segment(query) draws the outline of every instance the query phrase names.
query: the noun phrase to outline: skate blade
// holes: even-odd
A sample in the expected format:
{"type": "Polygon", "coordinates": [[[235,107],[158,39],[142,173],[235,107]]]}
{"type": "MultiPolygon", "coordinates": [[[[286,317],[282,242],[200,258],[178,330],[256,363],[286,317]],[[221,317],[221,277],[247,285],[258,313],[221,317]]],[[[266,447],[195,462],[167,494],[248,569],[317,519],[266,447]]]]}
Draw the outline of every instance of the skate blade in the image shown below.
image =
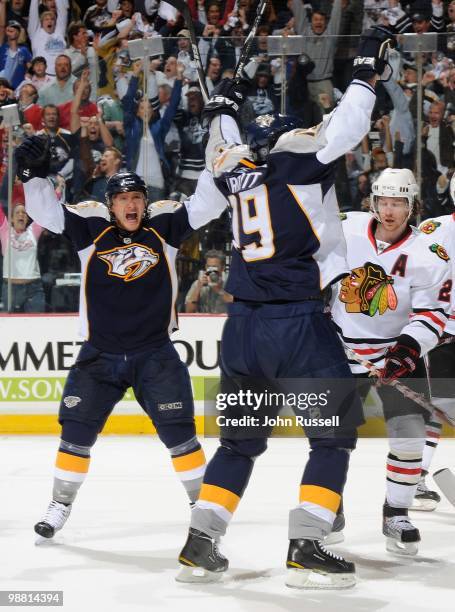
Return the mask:
{"type": "Polygon", "coordinates": [[[417,499],[416,497],[413,501],[412,506],[409,508],[410,510],[430,512],[435,510],[438,504],[438,502],[434,500],[428,499],[422,500],[424,499],[417,499]]]}
{"type": "Polygon", "coordinates": [[[415,556],[418,552],[418,544],[414,542],[408,542],[404,543],[393,538],[387,537],[386,540],[386,550],[394,554],[402,556],[415,556]]]}
{"type": "Polygon", "coordinates": [[[326,545],[331,545],[340,543],[344,541],[345,539],[343,531],[340,531],[336,532],[332,532],[326,536],[323,540],[324,547],[326,545]]]}
{"type": "Polygon", "coordinates": [[[311,570],[297,569],[288,569],[285,583],[289,588],[310,589],[344,589],[353,587],[356,583],[355,574],[351,573],[341,574],[343,573],[324,573],[311,570]]]}
{"type": "Polygon", "coordinates": [[[34,535],[36,535],[35,542],[35,546],[41,546],[39,547],[48,546],[54,546],[59,543],[53,538],[55,537],[49,538],[47,538],[37,534],[34,535]]]}
{"type": "Polygon", "coordinates": [[[192,567],[180,564],[180,568],[181,568],[179,573],[175,579],[177,582],[188,583],[210,583],[217,582],[221,580],[225,572],[213,572],[205,569],[201,567],[192,567]]]}

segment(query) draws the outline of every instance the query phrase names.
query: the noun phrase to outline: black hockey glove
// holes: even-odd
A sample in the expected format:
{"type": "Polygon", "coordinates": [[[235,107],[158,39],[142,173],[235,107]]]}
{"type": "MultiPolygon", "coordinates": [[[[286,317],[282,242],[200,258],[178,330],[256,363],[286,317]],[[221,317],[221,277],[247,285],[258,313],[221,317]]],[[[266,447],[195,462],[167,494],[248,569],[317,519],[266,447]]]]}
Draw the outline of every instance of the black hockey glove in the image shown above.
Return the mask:
{"type": "Polygon", "coordinates": [[[353,78],[365,80],[369,80],[376,74],[380,76],[380,80],[388,80],[391,75],[391,69],[388,60],[388,52],[390,48],[395,48],[396,44],[396,40],[394,34],[386,28],[381,26],[373,26],[364,33],[361,37],[356,56],[353,63],[353,78]]]}
{"type": "Polygon", "coordinates": [[[34,135],[25,139],[23,143],[18,146],[15,151],[16,171],[18,177],[24,183],[35,177],[45,178],[49,175],[50,161],[50,139],[46,136],[38,136],[34,135]]]}
{"type": "Polygon", "coordinates": [[[221,114],[226,114],[236,118],[239,111],[246,99],[246,95],[249,85],[248,81],[244,80],[230,79],[226,78],[221,80],[219,84],[213,90],[211,96],[204,109],[202,114],[203,124],[208,126],[214,117],[221,114]]]}
{"type": "Polygon", "coordinates": [[[403,334],[398,338],[396,343],[388,350],[385,356],[385,363],[380,375],[379,383],[389,384],[390,382],[399,378],[411,375],[415,371],[420,355],[420,345],[410,336],[403,334]]]}

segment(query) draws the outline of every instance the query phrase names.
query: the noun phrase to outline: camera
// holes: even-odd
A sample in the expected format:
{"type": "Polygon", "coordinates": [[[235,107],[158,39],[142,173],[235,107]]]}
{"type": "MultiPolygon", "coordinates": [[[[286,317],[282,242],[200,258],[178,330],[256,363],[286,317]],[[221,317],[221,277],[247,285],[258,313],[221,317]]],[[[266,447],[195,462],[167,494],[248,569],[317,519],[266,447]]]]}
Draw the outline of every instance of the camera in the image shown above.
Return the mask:
{"type": "Polygon", "coordinates": [[[208,276],[210,283],[214,284],[214,285],[219,283],[220,277],[220,273],[217,267],[213,266],[208,266],[204,273],[208,276]]]}

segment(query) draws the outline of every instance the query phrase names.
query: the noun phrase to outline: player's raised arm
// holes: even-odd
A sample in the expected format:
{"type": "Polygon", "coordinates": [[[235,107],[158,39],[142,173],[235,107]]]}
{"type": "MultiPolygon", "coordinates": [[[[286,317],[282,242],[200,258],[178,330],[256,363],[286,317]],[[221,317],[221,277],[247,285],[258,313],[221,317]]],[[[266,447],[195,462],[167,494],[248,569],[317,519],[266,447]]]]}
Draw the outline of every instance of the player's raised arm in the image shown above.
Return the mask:
{"type": "MultiPolygon", "coordinates": [[[[216,167],[216,160],[220,161],[220,155],[227,150],[232,150],[241,145],[242,139],[237,120],[238,113],[246,98],[248,83],[242,80],[235,80],[225,78],[214,89],[210,98],[203,111],[203,119],[209,127],[209,138],[206,149],[206,166],[209,171],[217,174],[216,167]]],[[[242,148],[238,153],[237,157],[241,159],[245,152],[242,148]]],[[[234,159],[237,155],[227,154],[234,159]]]]}
{"type": "Polygon", "coordinates": [[[188,216],[188,220],[192,229],[197,229],[210,221],[219,217],[225,209],[227,205],[227,200],[221,193],[216,186],[211,173],[206,170],[204,170],[199,177],[195,193],[184,203],[188,216]]]}
{"type": "Polygon", "coordinates": [[[353,80],[337,108],[330,115],[326,117],[321,128],[327,143],[317,154],[318,160],[325,164],[330,163],[357,145],[370,129],[371,116],[376,98],[374,87],[377,80],[388,79],[390,68],[388,62],[388,50],[395,45],[394,35],[385,28],[375,26],[368,30],[363,35],[354,61],[353,80]]]}
{"type": "Polygon", "coordinates": [[[17,174],[24,186],[26,213],[39,225],[55,233],[63,233],[65,225],[64,211],[57,199],[52,185],[48,179],[50,160],[50,139],[39,136],[32,136],[19,145],[14,153],[17,167],[17,174]]]}

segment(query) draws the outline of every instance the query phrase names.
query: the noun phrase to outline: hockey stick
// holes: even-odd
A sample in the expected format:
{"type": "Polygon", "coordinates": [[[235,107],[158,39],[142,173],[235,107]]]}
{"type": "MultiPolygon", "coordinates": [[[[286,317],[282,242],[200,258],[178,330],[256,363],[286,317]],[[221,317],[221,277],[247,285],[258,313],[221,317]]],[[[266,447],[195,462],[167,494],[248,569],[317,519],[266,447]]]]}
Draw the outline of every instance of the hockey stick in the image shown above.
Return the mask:
{"type": "Polygon", "coordinates": [[[250,52],[258,26],[265,10],[267,2],[267,0],[259,0],[256,13],[255,19],[253,23],[252,27],[246,39],[241,52],[237,65],[235,69],[234,78],[237,79],[242,77],[242,73],[245,65],[249,57],[250,52]]]}
{"type": "Polygon", "coordinates": [[[197,39],[191,14],[188,6],[184,0],[166,0],[182,14],[190,35],[190,40],[194,59],[198,76],[199,83],[205,104],[208,101],[209,97],[205,79],[205,74],[198,46],[197,39]]]}
{"type": "MultiPolygon", "coordinates": [[[[436,412],[441,413],[440,409],[428,400],[427,400],[420,394],[414,391],[407,386],[397,380],[392,380],[386,384],[395,388],[406,398],[410,399],[430,413],[436,412]]],[[[360,357],[351,349],[345,345],[343,346],[349,358],[355,361],[371,372],[374,376],[380,377],[380,371],[369,361],[365,360],[360,357]]]]}
{"type": "Polygon", "coordinates": [[[452,335],[448,337],[440,340],[435,348],[437,348],[444,345],[451,344],[455,342],[455,336],[452,335]]]}
{"type": "Polygon", "coordinates": [[[455,476],[449,468],[443,468],[433,473],[433,478],[442,492],[451,504],[455,506],[455,476]]]}

